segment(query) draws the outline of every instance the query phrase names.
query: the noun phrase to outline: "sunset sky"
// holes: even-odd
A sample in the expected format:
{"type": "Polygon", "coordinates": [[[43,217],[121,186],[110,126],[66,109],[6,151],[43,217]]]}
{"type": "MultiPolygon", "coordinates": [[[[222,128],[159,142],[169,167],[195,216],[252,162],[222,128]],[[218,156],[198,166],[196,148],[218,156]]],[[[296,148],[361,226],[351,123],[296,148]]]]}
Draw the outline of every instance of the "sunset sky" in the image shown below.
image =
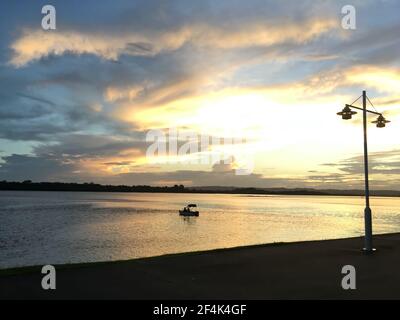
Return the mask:
{"type": "MultiPolygon", "coordinates": [[[[99,183],[203,186],[353,188],[363,188],[362,119],[360,112],[351,121],[344,121],[335,114],[366,90],[375,107],[393,122],[381,130],[369,124],[371,189],[400,189],[400,0],[369,0],[351,1],[357,11],[357,30],[344,30],[341,25],[341,8],[350,1],[272,1],[267,0],[169,1],[20,1],[0,1],[0,180],[66,181],[99,183]],[[224,153],[222,158],[234,160],[229,164],[214,162],[199,164],[184,163],[176,156],[153,159],[146,156],[148,131],[158,129],[167,132],[173,127],[183,134],[190,132],[216,138],[241,138],[244,143],[210,147],[206,153],[224,153]],[[41,27],[41,7],[46,4],[53,4],[57,11],[57,30],[44,31],[41,27]],[[237,175],[236,171],[250,157],[254,162],[254,171],[247,175],[237,175]]],[[[201,152],[189,155],[191,159],[205,155],[201,152]]]]}

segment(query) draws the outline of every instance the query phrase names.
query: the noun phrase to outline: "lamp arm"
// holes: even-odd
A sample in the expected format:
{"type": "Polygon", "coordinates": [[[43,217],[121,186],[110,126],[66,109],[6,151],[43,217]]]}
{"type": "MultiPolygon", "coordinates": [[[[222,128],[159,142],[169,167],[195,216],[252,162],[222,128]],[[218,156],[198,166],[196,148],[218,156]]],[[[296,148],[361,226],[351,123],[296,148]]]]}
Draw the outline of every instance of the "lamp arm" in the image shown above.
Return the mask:
{"type": "MultiPolygon", "coordinates": [[[[351,105],[346,104],[346,106],[350,107],[351,108],[357,109],[362,111],[365,109],[351,105]]],[[[367,112],[377,115],[382,115],[382,114],[377,112],[366,109],[367,112]]]]}

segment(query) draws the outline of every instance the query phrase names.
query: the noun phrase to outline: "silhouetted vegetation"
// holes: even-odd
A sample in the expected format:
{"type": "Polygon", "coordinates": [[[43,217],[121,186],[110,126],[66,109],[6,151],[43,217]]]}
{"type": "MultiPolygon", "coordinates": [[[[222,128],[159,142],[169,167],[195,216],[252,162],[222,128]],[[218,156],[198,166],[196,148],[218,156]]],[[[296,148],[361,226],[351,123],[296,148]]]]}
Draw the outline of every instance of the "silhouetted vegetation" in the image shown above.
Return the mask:
{"type": "MultiPolygon", "coordinates": [[[[309,188],[255,188],[223,187],[219,186],[199,187],[193,187],[185,188],[184,185],[164,186],[132,185],[133,186],[121,185],[104,185],[93,183],[74,183],[52,182],[33,182],[29,180],[21,182],[0,181],[0,190],[31,191],[65,191],[88,192],[142,192],[165,193],[181,193],[236,194],[263,195],[329,195],[352,196],[364,196],[364,190],[346,190],[328,189],[320,190],[309,188]]],[[[400,196],[400,191],[388,190],[377,190],[371,191],[371,195],[376,196],[400,196]]]]}
{"type": "Polygon", "coordinates": [[[33,182],[29,180],[26,180],[22,182],[16,182],[0,181],[0,190],[13,190],[36,191],[65,191],[108,192],[185,192],[185,189],[183,185],[175,185],[171,187],[164,186],[160,187],[141,185],[136,186],[118,185],[104,185],[92,183],[73,183],[51,182],[33,182]]]}

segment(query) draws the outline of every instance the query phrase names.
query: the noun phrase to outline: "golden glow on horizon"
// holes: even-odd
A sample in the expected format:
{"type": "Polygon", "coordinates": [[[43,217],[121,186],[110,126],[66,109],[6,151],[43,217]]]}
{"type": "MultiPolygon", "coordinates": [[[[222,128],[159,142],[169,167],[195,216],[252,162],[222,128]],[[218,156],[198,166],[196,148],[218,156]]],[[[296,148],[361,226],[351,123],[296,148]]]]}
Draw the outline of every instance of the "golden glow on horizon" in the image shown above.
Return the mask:
{"type": "MultiPolygon", "coordinates": [[[[364,86],[385,94],[385,106],[375,105],[381,111],[387,110],[393,123],[400,121],[399,102],[400,73],[396,68],[369,66],[358,66],[339,70],[331,69],[310,75],[300,80],[262,85],[236,87],[232,84],[224,85],[224,80],[230,79],[239,68],[235,62],[218,70],[188,70],[189,76],[178,76],[170,81],[163,80],[128,83],[120,86],[108,83],[100,99],[88,107],[97,113],[108,112],[119,121],[132,124],[132,130],[144,131],[174,127],[213,137],[244,139],[242,145],[228,144],[210,147],[210,152],[219,151],[228,155],[254,155],[256,166],[255,172],[273,177],[289,178],[307,176],[310,169],[318,170],[322,163],[338,161],[361,153],[360,136],[360,115],[345,123],[335,116],[344,104],[352,101],[359,93],[350,94],[338,93],[347,86],[364,86]]],[[[12,44],[13,55],[9,63],[16,67],[22,67],[31,62],[51,54],[62,55],[67,52],[78,55],[92,54],[107,60],[117,60],[122,55],[144,55],[153,57],[163,52],[176,50],[187,43],[207,50],[211,48],[220,51],[260,46],[268,47],[284,43],[306,43],[335,29],[339,38],[347,37],[338,27],[336,20],[311,19],[300,23],[287,23],[277,26],[257,22],[248,24],[247,28],[227,30],[223,28],[197,24],[186,25],[171,32],[150,34],[126,33],[117,35],[89,33],[71,30],[54,33],[46,33],[40,30],[25,30],[12,44]],[[129,51],[129,43],[154,43],[150,50],[129,51]]],[[[103,175],[144,171],[152,165],[152,159],[147,159],[142,150],[128,149],[117,154],[79,160],[81,170],[103,175]]],[[[399,126],[389,125],[382,131],[371,126],[369,138],[370,150],[388,150],[398,147],[399,126]]],[[[152,168],[153,172],[167,168],[171,170],[194,169],[211,170],[212,164],[205,166],[183,166],[178,162],[183,157],[170,155],[158,160],[158,165],[152,168]],[[176,166],[169,163],[176,159],[176,166]]],[[[270,58],[260,57],[250,62],[239,61],[238,65],[261,63],[270,58]]],[[[285,64],[292,56],[278,56],[279,63],[285,64]]],[[[335,172],[338,168],[322,167],[325,173],[335,172]]]]}
{"type": "MultiPolygon", "coordinates": [[[[278,178],[303,177],[311,169],[319,169],[328,174],[338,171],[336,167],[320,167],[325,162],[337,162],[343,158],[361,154],[360,138],[360,114],[351,121],[344,122],[335,116],[345,102],[350,101],[355,96],[335,95],[329,92],[342,81],[349,84],[372,80],[387,84],[386,91],[394,90],[399,80],[396,72],[381,68],[354,68],[338,77],[329,77],[323,89],[324,95],[320,95],[319,84],[326,76],[320,79],[317,75],[303,83],[271,86],[266,88],[227,88],[208,93],[207,92],[159,104],[152,104],[157,100],[168,95],[171,87],[157,93],[161,96],[154,96],[148,106],[146,103],[135,105],[135,100],[143,88],[139,87],[109,87],[104,95],[108,101],[119,103],[122,107],[116,117],[132,122],[142,130],[176,128],[213,137],[241,138],[244,144],[228,144],[210,147],[210,152],[220,152],[226,155],[252,155],[256,164],[255,172],[278,178]]],[[[383,130],[378,130],[371,125],[369,138],[370,150],[391,150],[396,143],[400,132],[398,126],[389,126],[383,130]]],[[[192,165],[182,162],[196,159],[197,155],[180,156],[170,155],[156,159],[157,170],[209,170],[212,165],[192,165]]],[[[153,164],[154,159],[148,159],[143,156],[131,156],[137,165],[109,165],[104,169],[104,163],[97,164],[109,173],[138,172],[153,164]]],[[[391,115],[391,121],[400,121],[400,113],[391,115]]],[[[130,157],[123,156],[124,161],[130,157]]],[[[348,178],[349,183],[354,180],[348,178]]]]}

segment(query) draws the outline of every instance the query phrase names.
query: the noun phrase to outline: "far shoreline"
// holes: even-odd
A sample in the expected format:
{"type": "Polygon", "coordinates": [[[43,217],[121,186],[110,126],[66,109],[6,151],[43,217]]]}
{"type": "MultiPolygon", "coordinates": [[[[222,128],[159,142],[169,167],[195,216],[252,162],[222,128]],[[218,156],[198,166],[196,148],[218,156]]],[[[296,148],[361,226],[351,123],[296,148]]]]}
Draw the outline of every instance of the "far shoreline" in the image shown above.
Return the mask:
{"type": "MultiPolygon", "coordinates": [[[[87,193],[120,194],[188,194],[221,195],[238,195],[252,197],[262,197],[285,196],[298,196],[321,197],[353,197],[362,198],[366,196],[363,194],[318,194],[296,193],[245,193],[233,192],[207,191],[201,192],[195,191],[181,192],[167,191],[169,192],[157,191],[102,191],[80,190],[72,191],[74,190],[18,190],[0,189],[0,192],[32,192],[39,193],[43,192],[60,193],[87,193]]],[[[372,193],[369,198],[399,198],[400,195],[377,195],[372,193]]]]}
{"type": "MultiPolygon", "coordinates": [[[[166,186],[132,185],[133,186],[123,185],[105,185],[93,183],[75,183],[53,182],[34,182],[27,180],[22,182],[18,182],[0,181],[0,191],[34,191],[57,192],[91,192],[114,193],[161,193],[184,194],[235,194],[242,195],[265,196],[283,195],[302,196],[364,196],[364,190],[350,189],[325,189],[303,188],[266,188],[244,187],[224,187],[220,186],[198,187],[194,186],[186,187],[182,185],[166,186]]],[[[400,197],[400,191],[394,190],[370,190],[370,196],[377,197],[400,197]]]]}

